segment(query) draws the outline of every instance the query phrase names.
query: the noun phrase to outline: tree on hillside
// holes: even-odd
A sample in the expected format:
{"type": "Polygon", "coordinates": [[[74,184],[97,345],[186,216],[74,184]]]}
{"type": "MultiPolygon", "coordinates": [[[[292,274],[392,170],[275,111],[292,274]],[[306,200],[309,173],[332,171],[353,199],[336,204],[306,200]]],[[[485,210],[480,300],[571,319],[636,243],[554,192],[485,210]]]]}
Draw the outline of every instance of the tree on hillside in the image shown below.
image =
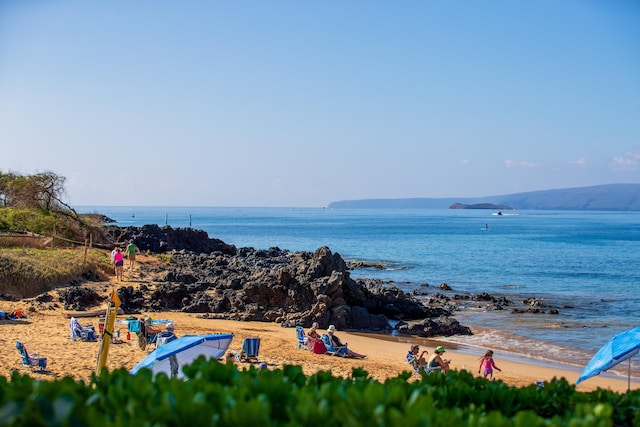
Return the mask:
{"type": "Polygon", "coordinates": [[[3,207],[9,207],[21,209],[32,209],[36,208],[41,209],[47,212],[75,212],[63,199],[66,194],[65,184],[66,178],[49,171],[30,175],[22,175],[11,172],[7,173],[0,173],[0,202],[3,207]]]}
{"type": "Polygon", "coordinates": [[[56,235],[79,241],[84,240],[89,232],[93,235],[94,242],[107,242],[111,245],[111,239],[104,233],[101,220],[85,215],[80,215],[68,204],[64,200],[67,194],[65,187],[66,178],[50,171],[43,172],[32,175],[23,175],[12,172],[4,173],[0,170],[0,210],[12,211],[5,215],[0,211],[0,223],[4,219],[3,227],[9,230],[31,231],[40,234],[50,233],[55,226],[56,235]]]}

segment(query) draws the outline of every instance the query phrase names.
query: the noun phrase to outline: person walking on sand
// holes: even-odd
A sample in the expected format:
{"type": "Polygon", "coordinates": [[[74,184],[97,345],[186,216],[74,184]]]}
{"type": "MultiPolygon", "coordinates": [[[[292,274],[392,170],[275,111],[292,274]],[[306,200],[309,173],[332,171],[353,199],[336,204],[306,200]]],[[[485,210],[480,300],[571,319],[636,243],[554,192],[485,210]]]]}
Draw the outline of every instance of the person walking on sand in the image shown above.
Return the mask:
{"type": "Polygon", "coordinates": [[[118,281],[122,281],[123,280],[124,258],[120,248],[116,248],[115,250],[115,254],[113,256],[113,261],[115,269],[116,280],[118,281]]]}
{"type": "Polygon", "coordinates": [[[493,351],[489,349],[481,359],[479,368],[478,373],[480,374],[484,367],[483,376],[486,380],[488,376],[493,381],[493,369],[500,371],[502,370],[496,366],[493,357],[493,351]]]}
{"type": "Polygon", "coordinates": [[[128,245],[126,249],[129,261],[129,265],[130,269],[133,269],[135,264],[136,254],[139,254],[140,252],[139,248],[135,244],[133,240],[130,240],[128,245]]]}

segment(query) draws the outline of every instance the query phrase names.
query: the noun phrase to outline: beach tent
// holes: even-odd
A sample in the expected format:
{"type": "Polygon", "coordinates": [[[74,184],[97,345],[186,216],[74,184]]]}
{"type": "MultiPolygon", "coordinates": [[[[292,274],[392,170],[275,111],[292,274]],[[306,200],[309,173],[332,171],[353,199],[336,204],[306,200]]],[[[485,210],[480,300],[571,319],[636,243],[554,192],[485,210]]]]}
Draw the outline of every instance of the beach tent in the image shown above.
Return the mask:
{"type": "Polygon", "coordinates": [[[183,378],[182,367],[192,362],[200,356],[217,359],[222,358],[230,345],[233,338],[233,334],[210,334],[206,335],[187,335],[169,342],[153,351],[131,369],[130,373],[135,374],[141,369],[145,368],[149,369],[155,374],[162,372],[169,376],[179,378],[183,378]]]}
{"type": "Polygon", "coordinates": [[[630,389],[631,365],[630,359],[640,351],[640,326],[617,334],[613,337],[595,354],[591,360],[585,367],[577,381],[576,385],[583,381],[599,374],[612,368],[625,360],[629,360],[628,377],[628,389],[630,389]]]}

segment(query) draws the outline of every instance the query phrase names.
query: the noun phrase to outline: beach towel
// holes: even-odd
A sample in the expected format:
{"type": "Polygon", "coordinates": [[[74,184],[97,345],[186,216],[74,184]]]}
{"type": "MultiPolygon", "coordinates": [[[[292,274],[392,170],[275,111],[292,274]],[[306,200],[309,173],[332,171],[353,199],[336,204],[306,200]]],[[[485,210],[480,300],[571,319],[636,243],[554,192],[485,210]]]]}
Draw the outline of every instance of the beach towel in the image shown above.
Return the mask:
{"type": "Polygon", "coordinates": [[[325,354],[327,351],[326,347],[323,341],[322,340],[314,339],[312,345],[312,349],[313,353],[318,354],[325,354]]]}

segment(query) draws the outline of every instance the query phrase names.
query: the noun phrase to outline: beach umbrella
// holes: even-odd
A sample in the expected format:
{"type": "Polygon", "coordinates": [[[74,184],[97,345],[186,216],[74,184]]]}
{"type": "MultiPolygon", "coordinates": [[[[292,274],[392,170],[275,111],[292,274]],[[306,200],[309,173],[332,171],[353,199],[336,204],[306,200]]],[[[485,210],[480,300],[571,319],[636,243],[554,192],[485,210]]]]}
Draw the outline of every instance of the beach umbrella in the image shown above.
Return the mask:
{"type": "Polygon", "coordinates": [[[629,374],[628,387],[630,390],[630,358],[637,354],[640,350],[640,326],[617,334],[613,337],[597,352],[586,366],[577,380],[576,385],[583,381],[599,374],[612,368],[625,360],[629,360],[629,374]]]}
{"type": "Polygon", "coordinates": [[[141,369],[146,368],[151,370],[155,374],[162,372],[169,376],[180,378],[184,376],[182,372],[182,367],[192,362],[200,356],[217,359],[222,358],[230,345],[233,338],[233,334],[209,334],[207,335],[186,335],[163,345],[150,353],[138,363],[130,370],[130,374],[135,374],[141,369]]]}

